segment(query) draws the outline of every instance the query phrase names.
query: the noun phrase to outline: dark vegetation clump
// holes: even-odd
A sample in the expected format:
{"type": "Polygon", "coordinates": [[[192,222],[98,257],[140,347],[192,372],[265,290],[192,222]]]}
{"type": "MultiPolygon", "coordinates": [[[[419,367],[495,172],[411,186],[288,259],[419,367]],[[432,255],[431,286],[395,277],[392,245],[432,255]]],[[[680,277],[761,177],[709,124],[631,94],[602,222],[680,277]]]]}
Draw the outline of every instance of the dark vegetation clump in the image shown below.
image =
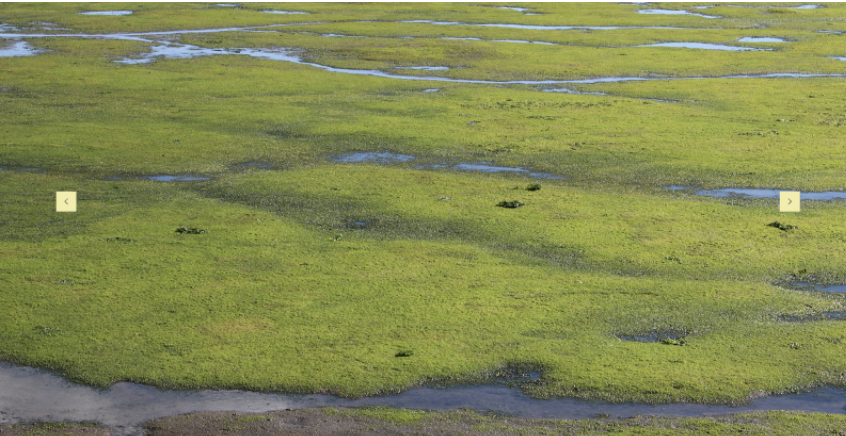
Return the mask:
{"type": "Polygon", "coordinates": [[[109,242],[129,243],[134,242],[134,240],[127,238],[116,237],[114,238],[107,238],[106,241],[109,242]]]}
{"type": "Polygon", "coordinates": [[[498,207],[511,208],[517,208],[522,206],[525,204],[517,200],[513,200],[511,201],[502,201],[497,204],[498,207]]]}
{"type": "Polygon", "coordinates": [[[397,352],[395,356],[396,357],[409,357],[414,355],[412,354],[414,354],[412,350],[402,350],[398,352],[397,352]]]}
{"type": "Polygon", "coordinates": [[[186,234],[201,234],[206,233],[206,230],[194,228],[178,227],[175,232],[177,233],[186,234]]]}
{"type": "Polygon", "coordinates": [[[793,225],[785,224],[776,221],[766,225],[768,226],[777,228],[783,231],[786,231],[794,229],[798,229],[798,227],[793,225]]]}
{"type": "Polygon", "coordinates": [[[541,189],[541,185],[537,183],[531,183],[533,184],[529,184],[526,188],[527,191],[536,191],[541,189]]]}
{"type": "Polygon", "coordinates": [[[682,346],[686,345],[686,341],[683,339],[678,339],[667,337],[661,339],[660,343],[667,345],[673,345],[682,346]]]}

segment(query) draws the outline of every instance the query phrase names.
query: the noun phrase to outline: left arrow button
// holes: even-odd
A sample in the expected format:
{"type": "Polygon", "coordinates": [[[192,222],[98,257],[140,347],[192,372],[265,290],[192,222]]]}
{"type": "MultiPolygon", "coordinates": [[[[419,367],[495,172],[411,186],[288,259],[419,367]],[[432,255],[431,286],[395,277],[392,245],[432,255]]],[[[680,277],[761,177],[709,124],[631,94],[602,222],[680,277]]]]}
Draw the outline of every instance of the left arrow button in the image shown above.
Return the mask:
{"type": "Polygon", "coordinates": [[[77,210],[76,204],[77,196],[77,192],[60,192],[55,193],[57,194],[56,209],[57,212],[76,212],[77,210]]]}

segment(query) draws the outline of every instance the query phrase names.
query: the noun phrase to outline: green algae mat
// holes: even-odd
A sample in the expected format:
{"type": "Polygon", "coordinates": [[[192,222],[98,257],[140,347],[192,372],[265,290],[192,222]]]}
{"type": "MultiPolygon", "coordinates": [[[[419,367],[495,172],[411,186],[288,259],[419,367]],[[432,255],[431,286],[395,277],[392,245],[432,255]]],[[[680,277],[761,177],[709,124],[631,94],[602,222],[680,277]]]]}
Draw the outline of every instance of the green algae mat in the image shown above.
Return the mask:
{"type": "Polygon", "coordinates": [[[540,379],[521,386],[531,396],[633,401],[737,404],[762,395],[846,384],[846,299],[840,294],[793,289],[791,282],[846,283],[846,205],[841,201],[802,201],[801,213],[780,213],[777,198],[699,196],[700,189],[751,188],[805,191],[846,191],[846,61],[846,7],[829,3],[813,10],[786,3],[759,7],[684,4],[648,5],[692,14],[637,13],[644,6],[609,4],[520,4],[524,12],[481,4],[245,4],[232,8],[206,4],[15,4],[0,9],[0,359],[57,370],[70,379],[101,387],[127,380],[168,388],[217,388],[356,396],[395,393],[418,385],[487,382],[512,371],[540,371],[540,379]],[[56,191],[77,191],[77,213],[56,213],[56,191]],[[650,46],[670,42],[709,44],[712,49],[650,46]],[[785,42],[739,42],[744,37],[779,38],[785,42]],[[127,15],[80,14],[117,9],[133,12],[127,15]],[[164,182],[149,178],[164,175],[197,178],[164,182]]]}

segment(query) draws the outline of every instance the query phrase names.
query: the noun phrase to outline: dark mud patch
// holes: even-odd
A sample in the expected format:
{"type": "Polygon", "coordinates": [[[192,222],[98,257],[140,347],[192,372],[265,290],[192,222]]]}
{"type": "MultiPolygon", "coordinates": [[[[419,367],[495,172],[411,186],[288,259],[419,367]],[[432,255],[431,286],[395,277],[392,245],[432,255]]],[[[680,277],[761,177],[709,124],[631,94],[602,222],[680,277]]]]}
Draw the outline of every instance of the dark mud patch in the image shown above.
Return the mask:
{"type": "Polygon", "coordinates": [[[798,315],[781,315],[780,319],[784,321],[793,322],[829,321],[846,321],[846,310],[842,311],[837,311],[821,312],[798,315]]]}
{"type": "Polygon", "coordinates": [[[619,333],[614,336],[618,337],[621,340],[631,342],[654,343],[658,343],[670,345],[684,345],[686,335],[684,332],[672,331],[650,331],[646,332],[626,333],[619,333]]]}
{"type": "Polygon", "coordinates": [[[272,170],[276,168],[273,163],[267,162],[253,161],[245,162],[229,165],[230,170],[238,171],[259,170],[272,170]]]}

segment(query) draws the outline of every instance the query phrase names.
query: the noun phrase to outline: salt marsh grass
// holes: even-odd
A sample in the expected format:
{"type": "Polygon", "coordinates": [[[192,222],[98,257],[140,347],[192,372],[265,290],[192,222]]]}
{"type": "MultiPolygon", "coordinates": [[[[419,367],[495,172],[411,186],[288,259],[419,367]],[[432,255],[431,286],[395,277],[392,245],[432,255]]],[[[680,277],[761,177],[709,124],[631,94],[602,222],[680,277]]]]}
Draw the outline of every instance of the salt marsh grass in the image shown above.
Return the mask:
{"type": "Polygon", "coordinates": [[[82,32],[127,32],[269,25],[269,33],[239,31],[169,36],[176,42],[211,48],[291,49],[309,61],[332,67],[385,70],[414,66],[447,66],[445,71],[402,70],[404,74],[491,81],[583,79],[626,76],[670,80],[572,85],[573,89],[604,94],[543,93],[540,86],[413,81],[339,73],[307,65],[230,54],[129,65],[113,62],[164,42],[41,37],[25,39],[42,54],[0,60],[0,359],[57,369],[72,379],[103,387],[123,379],[172,388],[227,388],[361,396],[394,392],[423,384],[485,382],[516,368],[541,372],[524,390],[535,397],[569,396],[614,401],[741,403],[751,396],[844,383],[846,352],[839,341],[846,324],[813,316],[844,310],[843,296],[779,287],[797,280],[829,285],[846,282],[842,201],[803,201],[802,212],[785,218],[774,199],[711,198],[663,188],[669,184],[704,189],[735,187],[822,191],[846,189],[842,77],[716,79],[727,75],[776,73],[842,73],[841,35],[816,30],[841,30],[842,7],[777,10],[715,6],[706,13],[726,18],[637,14],[635,6],[537,4],[533,16],[470,4],[326,4],[213,6],[212,4],[141,4],[125,16],[77,15],[110,5],[16,4],[4,6],[3,23],[20,27],[39,20],[82,32]],[[560,25],[563,19],[574,25],[687,27],[691,29],[535,30],[405,23],[401,20],[560,25]],[[741,37],[779,37],[792,42],[755,44],[767,52],[725,52],[631,45],[678,41],[738,45],[741,37]],[[683,331],[684,346],[621,341],[618,336],[683,331]],[[332,157],[349,153],[387,153],[415,158],[372,162],[333,162],[332,157]],[[79,213],[55,214],[55,191],[78,191],[79,213]],[[524,168],[527,175],[455,171],[460,164],[524,168]],[[443,37],[536,40],[558,45],[449,40],[443,37]],[[159,181],[144,179],[160,174],[197,176],[199,180],[159,181]],[[558,175],[538,189],[530,171],[558,175]],[[266,14],[261,9],[302,11],[310,14],[266,14]],[[495,207],[502,200],[526,203],[520,208],[495,207]],[[324,38],[319,33],[358,35],[368,38],[324,38]],[[808,322],[788,322],[785,317],[810,317],[808,322]],[[791,230],[766,226],[789,221],[791,230]]]}

